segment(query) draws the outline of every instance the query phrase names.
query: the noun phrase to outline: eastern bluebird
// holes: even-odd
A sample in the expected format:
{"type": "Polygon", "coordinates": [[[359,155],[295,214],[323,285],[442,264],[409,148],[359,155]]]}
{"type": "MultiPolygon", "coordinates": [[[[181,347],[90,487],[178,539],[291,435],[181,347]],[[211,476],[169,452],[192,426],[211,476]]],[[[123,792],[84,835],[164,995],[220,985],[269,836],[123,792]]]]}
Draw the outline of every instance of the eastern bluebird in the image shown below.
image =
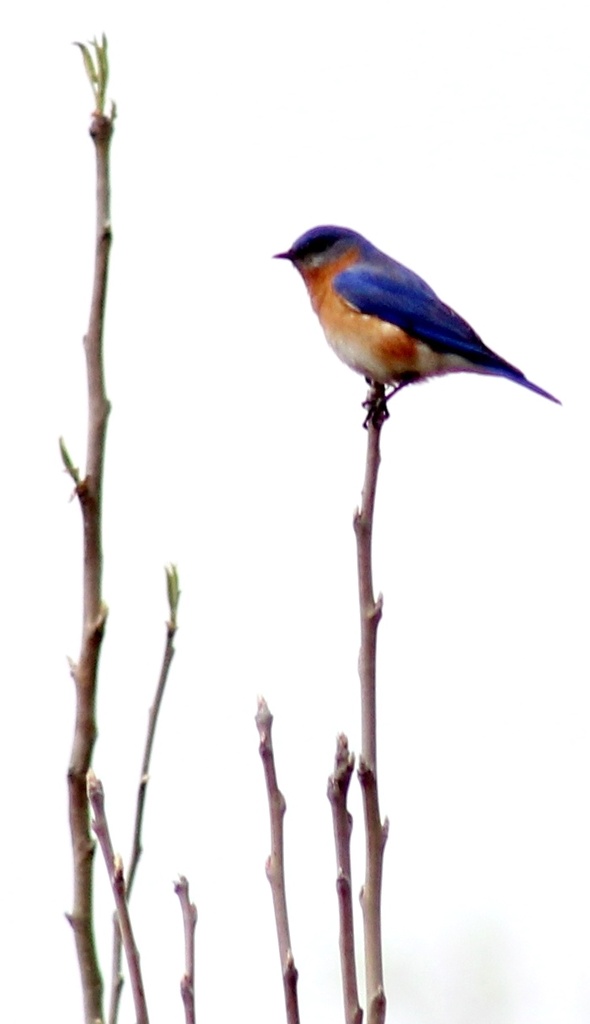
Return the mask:
{"type": "Polygon", "coordinates": [[[379,250],[361,235],[349,229],[331,226],[318,226],[303,234],[288,251],[277,254],[277,258],[290,260],[302,276],[315,311],[330,345],[341,360],[372,383],[394,386],[394,391],[409,383],[450,372],[467,371],[505,377],[558,404],[559,400],[527,379],[522,372],[489,349],[466,321],[441,301],[427,283],[414,273],[379,250]]]}

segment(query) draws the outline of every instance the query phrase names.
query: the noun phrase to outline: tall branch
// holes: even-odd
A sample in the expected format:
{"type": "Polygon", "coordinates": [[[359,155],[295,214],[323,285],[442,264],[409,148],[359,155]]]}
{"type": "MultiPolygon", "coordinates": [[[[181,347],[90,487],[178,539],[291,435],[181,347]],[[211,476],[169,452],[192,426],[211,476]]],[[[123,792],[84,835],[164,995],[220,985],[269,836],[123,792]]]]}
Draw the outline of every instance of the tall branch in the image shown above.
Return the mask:
{"type": "MultiPolygon", "coordinates": [[[[86,782],[97,732],[95,706],[99,656],[107,615],[102,596],[102,488],[107,420],[110,408],[105,389],[103,358],[103,326],[111,235],[110,211],[109,156],[113,127],[113,119],[97,111],[91,121],[90,134],[95,146],[97,179],[95,263],[93,288],[88,329],[84,339],[87,371],[88,408],[87,456],[84,480],[73,474],[83,520],[83,615],[81,649],[77,663],[70,666],[75,684],[76,704],[74,737],[68,773],[70,826],[73,852],[74,884],[73,910],[69,918],[74,934],[83,992],[85,1019],[88,1024],[103,1019],[102,1002],[102,983],[93,935],[93,863],[94,843],[91,837],[86,782]]],[[[65,468],[71,471],[68,461],[64,456],[65,468]]],[[[62,458],[66,448],[62,441],[62,458]]]]}
{"type": "Polygon", "coordinates": [[[368,1024],[382,1024],[385,1018],[386,1006],[383,978],[381,924],[381,900],[383,852],[387,836],[387,821],[382,825],[380,816],[377,781],[376,688],[376,657],[377,631],[382,612],[382,596],[374,598],[372,563],[372,540],[375,500],[380,454],[380,431],[387,414],[384,398],[385,390],[382,385],[374,384],[370,389],[366,406],[373,411],[367,418],[367,455],[361,505],[354,516],[354,527],[357,544],[357,555],[361,636],[359,663],[361,694],[362,743],[359,764],[359,777],[362,788],[366,843],[366,858],[365,881],[361,896],[364,926],[366,991],[368,1024]]]}

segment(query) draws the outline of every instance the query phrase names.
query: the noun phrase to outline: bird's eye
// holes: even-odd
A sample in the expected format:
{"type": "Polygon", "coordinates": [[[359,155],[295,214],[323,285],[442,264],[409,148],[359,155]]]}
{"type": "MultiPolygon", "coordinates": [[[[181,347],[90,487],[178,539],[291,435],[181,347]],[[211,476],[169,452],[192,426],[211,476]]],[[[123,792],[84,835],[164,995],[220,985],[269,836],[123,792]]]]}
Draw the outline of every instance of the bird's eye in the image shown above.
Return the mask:
{"type": "Polygon", "coordinates": [[[338,236],[330,234],[324,234],[305,241],[296,251],[296,257],[303,262],[308,262],[318,264],[322,262],[321,257],[330,250],[339,240],[338,236]]]}
{"type": "Polygon", "coordinates": [[[318,255],[330,248],[333,243],[332,239],[324,237],[322,237],[309,241],[304,248],[303,255],[305,256],[318,255]]]}

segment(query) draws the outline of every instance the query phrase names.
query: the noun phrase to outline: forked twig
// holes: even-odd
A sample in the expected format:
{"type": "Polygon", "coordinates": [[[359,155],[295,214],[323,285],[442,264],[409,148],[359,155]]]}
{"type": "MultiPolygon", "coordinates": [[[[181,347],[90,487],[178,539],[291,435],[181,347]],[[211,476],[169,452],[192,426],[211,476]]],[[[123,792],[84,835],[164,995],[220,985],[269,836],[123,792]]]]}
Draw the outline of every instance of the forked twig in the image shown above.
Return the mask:
{"type": "Polygon", "coordinates": [[[347,808],[347,796],[350,782],[354,767],[354,755],[350,754],[347,737],[340,733],[337,742],[334,771],[328,782],[328,796],[332,809],[337,868],[337,888],[339,911],[339,941],[342,983],[346,1024],[361,1024],[363,1014],[359,1004],[354,943],[354,930],[350,844],[352,829],[352,818],[347,808]]]}
{"type": "Polygon", "coordinates": [[[92,825],[102,850],[110,880],[114,898],[131,981],[137,1024],[149,1024],[148,1014],[143,981],[141,973],[139,953],[134,938],[129,913],[123,869],[121,858],[114,853],[105,812],[103,787],[91,769],[87,777],[88,797],[94,816],[92,825]]]}
{"type": "Polygon", "coordinates": [[[185,948],[185,969],[180,986],[182,999],[185,1011],[185,1018],[186,1024],[195,1024],[194,980],[195,976],[195,929],[197,921],[197,910],[195,904],[190,902],[188,880],[182,875],[174,885],[175,891],[179,898],[183,917],[185,948]]]}
{"type": "Polygon", "coordinates": [[[256,722],[260,739],[259,750],[263,765],[269,806],[271,833],[271,853],[266,863],[266,872],[271,887],[283,981],[287,1020],[288,1024],[299,1024],[299,1013],[297,991],[298,973],[295,966],[290,939],[285,886],[283,821],[286,808],[285,800],[278,787],[271,734],[273,718],[266,703],[263,698],[259,698],[256,722]]]}
{"type": "MultiPolygon", "coordinates": [[[[166,624],[166,639],[162,663],[154,700],[149,712],[148,726],[138,788],[131,854],[130,859],[127,886],[127,899],[129,902],[137,868],[142,852],[141,837],[150,764],[155,734],[162,702],[171,664],[175,653],[174,641],[177,630],[177,616],[180,594],[177,566],[171,565],[165,568],[169,609],[169,618],[166,624]]],[[[116,1024],[124,981],[121,968],[122,960],[121,935],[118,916],[115,914],[113,922],[113,936],[111,990],[109,1013],[109,1024],[116,1024]]]]}

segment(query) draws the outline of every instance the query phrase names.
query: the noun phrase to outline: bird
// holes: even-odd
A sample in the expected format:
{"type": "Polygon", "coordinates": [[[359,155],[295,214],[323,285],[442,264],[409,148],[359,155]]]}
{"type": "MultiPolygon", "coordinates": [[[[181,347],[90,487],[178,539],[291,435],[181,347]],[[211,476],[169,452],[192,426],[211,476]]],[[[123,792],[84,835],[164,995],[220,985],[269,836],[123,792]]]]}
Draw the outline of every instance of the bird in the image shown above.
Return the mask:
{"type": "MultiPolygon", "coordinates": [[[[445,374],[464,371],[504,377],[557,404],[562,403],[547,391],[527,379],[523,372],[488,348],[470,325],[442,300],[421,277],[377,248],[360,234],[350,229],[331,225],[314,227],[299,237],[288,250],[275,254],[275,258],[290,261],[302,277],[328,342],[338,357],[352,369],[362,375],[383,395],[383,387],[392,386],[384,401],[408,384],[445,374]]],[[[381,412],[383,419],[387,416],[387,405],[381,412]]]]}

